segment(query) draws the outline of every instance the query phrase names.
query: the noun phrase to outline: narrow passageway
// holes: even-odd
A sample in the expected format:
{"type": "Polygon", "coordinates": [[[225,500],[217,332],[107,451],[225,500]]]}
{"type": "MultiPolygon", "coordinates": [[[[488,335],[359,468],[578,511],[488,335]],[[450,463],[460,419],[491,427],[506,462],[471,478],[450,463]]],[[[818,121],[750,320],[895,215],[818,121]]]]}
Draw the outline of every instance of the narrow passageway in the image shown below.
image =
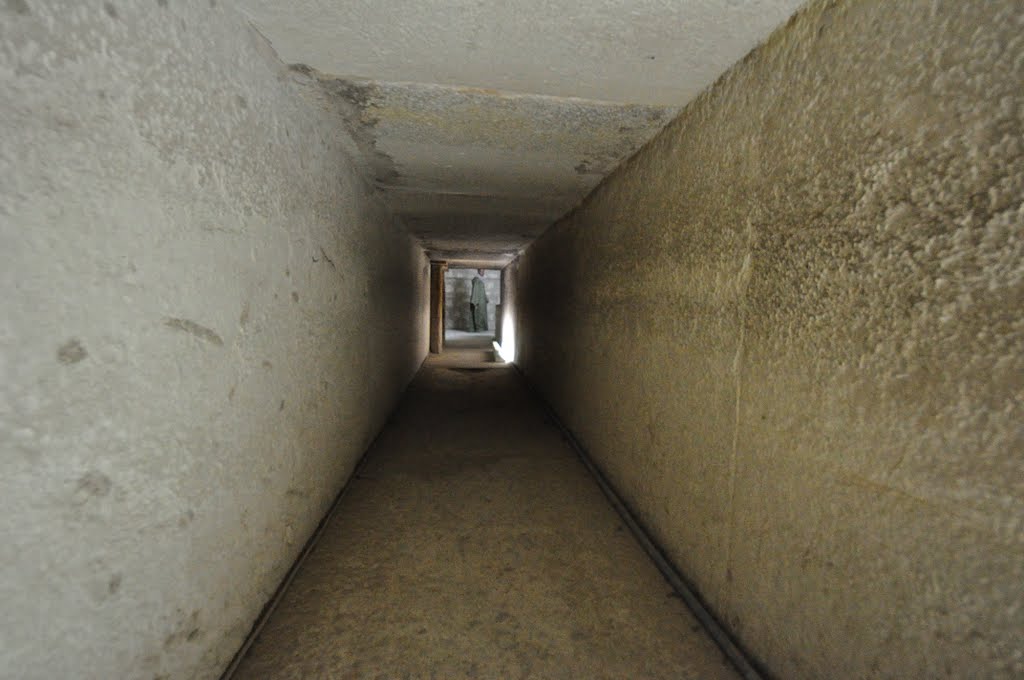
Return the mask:
{"type": "Polygon", "coordinates": [[[372,447],[322,537],[234,676],[239,679],[378,677],[387,678],[732,678],[736,675],[631,536],[580,461],[528,391],[522,378],[513,368],[443,367],[428,362],[412,383],[395,414],[372,447]]]}
{"type": "Polygon", "coordinates": [[[210,680],[296,678],[545,678],[1024,679],[1024,1],[707,0],[670,2],[266,0],[0,0],[0,603],[0,680],[210,680]]]}

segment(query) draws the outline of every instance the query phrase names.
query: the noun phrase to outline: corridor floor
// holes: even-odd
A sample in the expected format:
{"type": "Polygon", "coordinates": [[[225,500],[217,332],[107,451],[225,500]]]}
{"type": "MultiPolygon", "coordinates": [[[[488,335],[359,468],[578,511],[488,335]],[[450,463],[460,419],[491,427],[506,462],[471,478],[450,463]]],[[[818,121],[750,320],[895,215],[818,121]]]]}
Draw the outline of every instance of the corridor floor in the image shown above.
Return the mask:
{"type": "Polygon", "coordinates": [[[737,676],[632,537],[575,454],[529,394],[519,374],[512,368],[453,368],[427,363],[413,382],[395,414],[374,445],[322,537],[235,674],[236,679],[340,678],[733,678],[737,676]]]}

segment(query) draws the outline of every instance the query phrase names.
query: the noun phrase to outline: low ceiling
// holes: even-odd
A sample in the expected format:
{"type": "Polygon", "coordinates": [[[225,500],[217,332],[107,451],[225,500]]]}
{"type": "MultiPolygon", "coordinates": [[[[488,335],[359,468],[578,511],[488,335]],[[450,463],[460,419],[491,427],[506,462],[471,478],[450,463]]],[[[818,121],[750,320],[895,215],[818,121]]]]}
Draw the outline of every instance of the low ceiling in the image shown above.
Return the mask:
{"type": "Polygon", "coordinates": [[[560,0],[450,0],[446,2],[419,0],[235,0],[300,80],[337,105],[357,149],[357,164],[433,257],[455,263],[500,266],[575,205],[609,173],[671,120],[677,111],[794,12],[803,0],[593,0],[583,3],[560,0]]]}

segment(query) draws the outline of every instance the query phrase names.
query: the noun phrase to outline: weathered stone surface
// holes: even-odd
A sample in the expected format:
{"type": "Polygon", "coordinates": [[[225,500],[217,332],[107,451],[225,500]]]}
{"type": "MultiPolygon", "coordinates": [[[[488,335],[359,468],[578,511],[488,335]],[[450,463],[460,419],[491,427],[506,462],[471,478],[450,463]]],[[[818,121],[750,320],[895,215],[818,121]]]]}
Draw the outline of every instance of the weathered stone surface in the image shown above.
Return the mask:
{"type": "Polygon", "coordinates": [[[1020,677],[1024,672],[1024,486],[1024,384],[1024,208],[1024,13],[1016,0],[925,3],[814,2],[691,105],[638,155],[621,167],[575,211],[532,244],[518,263],[518,353],[521,364],[578,434],[677,563],[756,656],[780,677],[1020,677]]]}
{"type": "Polygon", "coordinates": [[[251,625],[426,352],[426,262],[422,251],[380,203],[346,156],[337,118],[306,103],[263,40],[229,9],[206,1],[19,2],[0,3],[0,426],[0,602],[0,676],[15,678],[216,678],[238,648],[251,625]]]}
{"type": "Polygon", "coordinates": [[[590,0],[580,3],[540,0],[449,2],[414,0],[401,3],[327,0],[236,0],[289,64],[325,85],[344,110],[344,122],[360,145],[366,175],[385,191],[389,204],[434,258],[463,266],[503,267],[529,242],[580,202],[610,170],[634,153],[687,103],[801,5],[801,0],[689,0],[680,3],[661,0],[590,0]]]}
{"type": "Polygon", "coordinates": [[[803,4],[798,0],[688,0],[679,3],[662,0],[590,0],[580,3],[545,0],[438,2],[434,0],[411,0],[398,4],[359,0],[234,0],[252,19],[288,63],[302,62],[324,72],[385,82],[426,83],[573,98],[676,107],[690,100],[803,4]]]}
{"type": "Polygon", "coordinates": [[[604,176],[643,145],[678,112],[678,108],[546,96],[492,90],[413,83],[392,83],[342,78],[318,72],[305,65],[292,66],[293,79],[305,85],[304,94],[326,110],[335,111],[357,147],[356,165],[370,182],[382,191],[385,201],[434,258],[467,267],[478,261],[489,267],[503,267],[532,239],[578,203],[604,176]]]}

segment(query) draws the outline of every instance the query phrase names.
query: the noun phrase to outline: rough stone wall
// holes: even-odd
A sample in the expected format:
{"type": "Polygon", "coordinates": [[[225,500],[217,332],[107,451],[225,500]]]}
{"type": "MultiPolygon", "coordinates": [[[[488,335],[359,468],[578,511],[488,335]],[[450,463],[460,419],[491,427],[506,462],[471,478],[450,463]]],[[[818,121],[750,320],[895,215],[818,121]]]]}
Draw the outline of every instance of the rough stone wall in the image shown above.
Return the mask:
{"type": "MultiPolygon", "coordinates": [[[[476,269],[452,268],[445,273],[445,329],[472,331],[469,307],[472,280],[476,275],[476,269]]],[[[501,300],[501,275],[499,270],[485,270],[483,279],[486,293],[489,301],[487,307],[488,327],[491,332],[496,331],[496,309],[501,300]]]]}
{"type": "Polygon", "coordinates": [[[212,0],[7,1],[0,4],[0,410],[0,602],[0,676],[15,678],[217,678],[426,354],[426,257],[351,168],[338,116],[304,100],[266,44],[234,11],[212,0]]]}
{"type": "Polygon", "coordinates": [[[754,655],[779,678],[1021,677],[1024,673],[1024,558],[1024,380],[1024,12],[1018,0],[952,0],[944,2],[813,2],[692,104],[661,134],[527,250],[518,263],[519,363],[566,420],[675,562],[754,655]]]}

